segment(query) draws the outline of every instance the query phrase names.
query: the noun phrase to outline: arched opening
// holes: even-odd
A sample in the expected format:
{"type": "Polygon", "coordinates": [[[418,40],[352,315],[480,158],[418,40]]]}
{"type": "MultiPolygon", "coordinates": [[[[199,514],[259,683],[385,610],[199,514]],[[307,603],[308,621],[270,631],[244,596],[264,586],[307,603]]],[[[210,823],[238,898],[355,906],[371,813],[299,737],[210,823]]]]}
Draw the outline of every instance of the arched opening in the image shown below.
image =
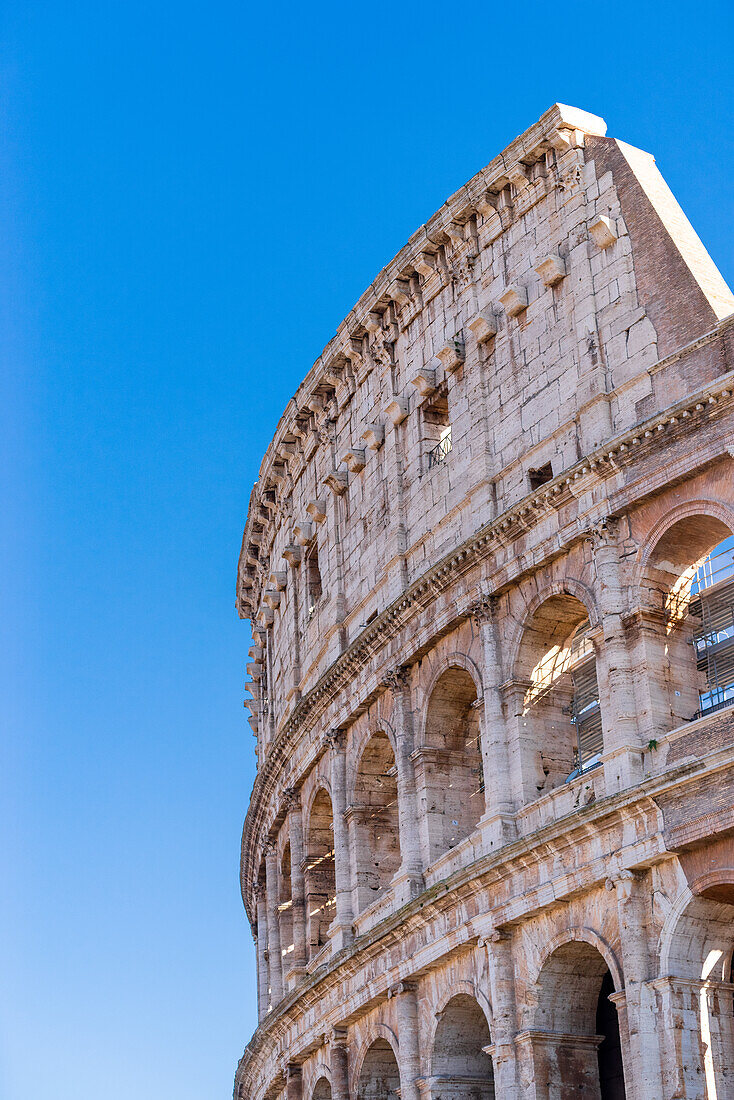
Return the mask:
{"type": "Polygon", "coordinates": [[[451,999],[441,1013],[435,1035],[431,1067],[431,1097],[435,1100],[494,1100],[495,1095],[492,1057],[483,1049],[491,1045],[490,1032],[484,1013],[475,999],[468,994],[459,994],[451,999]]]}
{"type": "Polygon", "coordinates": [[[617,1007],[610,998],[614,992],[614,983],[606,961],[597,949],[584,941],[573,941],[560,946],[544,964],[538,980],[538,1003],[533,1031],[529,1033],[535,1072],[539,1079],[549,1080],[549,1096],[579,1095],[588,1100],[625,1100],[625,1086],[617,1007]]]}
{"type": "Polygon", "coordinates": [[[331,1086],[329,1081],[325,1076],[321,1076],[316,1083],[312,1095],[312,1100],[331,1100],[332,1096],[331,1086]]]}
{"type": "Polygon", "coordinates": [[[387,1040],[381,1038],[374,1041],[367,1051],[360,1073],[358,1087],[358,1100],[394,1100],[399,1096],[400,1082],[399,1068],[393,1049],[387,1040]]]}
{"type": "Polygon", "coordinates": [[[707,1100],[722,1100],[730,1095],[734,1078],[734,1023],[731,980],[734,951],[734,882],[712,886],[692,899],[677,921],[670,939],[666,983],[666,1018],[678,1020],[675,1038],[678,1044],[670,1044],[671,1035],[666,1032],[669,1048],[663,1063],[675,1065],[678,1075],[683,1074],[687,1095],[703,1096],[707,1100]]]}
{"type": "Polygon", "coordinates": [[[687,721],[734,704],[734,538],[722,520],[700,515],[684,518],[668,529],[656,543],[648,559],[642,582],[642,602],[652,614],[647,616],[640,642],[643,648],[640,661],[645,665],[651,735],[666,733],[687,721]]]}
{"type": "Polygon", "coordinates": [[[547,598],[535,612],[526,626],[518,652],[515,713],[521,757],[525,801],[530,801],[596,765],[603,750],[601,713],[597,678],[596,655],[587,609],[580,600],[569,594],[563,593],[547,598]]]}
{"type": "Polygon", "coordinates": [[[328,929],[335,916],[335,862],[332,805],[328,792],[322,787],[314,798],[309,820],[307,858],[305,881],[307,908],[309,960],[328,942],[328,929]]]}
{"type": "Polygon", "coordinates": [[[414,756],[416,776],[426,837],[425,842],[429,863],[455,846],[474,830],[485,808],[479,717],[476,686],[470,674],[462,668],[449,668],[438,680],[430,696],[426,714],[423,743],[414,756]]]}
{"type": "Polygon", "coordinates": [[[401,862],[399,834],[397,783],[395,760],[391,744],[385,733],[381,732],[372,736],[362,754],[355,779],[354,798],[349,814],[350,842],[352,854],[352,865],[355,871],[356,911],[361,912],[389,885],[401,862]]]}
{"type": "Polygon", "coordinates": [[[292,900],[291,871],[291,859],[290,842],[285,845],[281,860],[279,883],[279,918],[281,951],[283,959],[283,974],[285,975],[292,965],[294,948],[292,900]]]}

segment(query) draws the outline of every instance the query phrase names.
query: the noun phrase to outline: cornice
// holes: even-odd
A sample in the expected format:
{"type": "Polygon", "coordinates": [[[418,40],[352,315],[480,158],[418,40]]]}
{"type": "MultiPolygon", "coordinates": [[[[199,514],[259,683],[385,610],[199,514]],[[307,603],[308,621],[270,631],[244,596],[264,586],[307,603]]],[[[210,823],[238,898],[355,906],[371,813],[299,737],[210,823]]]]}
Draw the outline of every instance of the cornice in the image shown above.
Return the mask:
{"type": "MultiPolygon", "coordinates": [[[[293,758],[298,743],[314,726],[341,689],[353,683],[358,672],[419,614],[477,565],[488,560],[498,547],[510,545],[518,536],[532,529],[541,517],[552,513],[583,492],[656,451],[661,437],[682,436],[698,431],[704,419],[731,407],[734,370],[712,384],[614,438],[477,531],[418,578],[361,633],[321,677],[312,690],[304,695],[275,737],[255,780],[242,836],[241,891],[249,920],[253,922],[246,883],[253,880],[257,846],[269,795],[273,793],[283,764],[293,758]]],[[[505,578],[490,594],[498,595],[526,573],[540,569],[551,551],[505,578]]],[[[586,530],[574,526],[556,539],[552,556],[556,556],[587,535],[586,530]]],[[[354,696],[352,713],[358,712],[381,685],[376,684],[364,689],[362,697],[354,696]]],[[[465,607],[455,607],[454,622],[470,614],[477,595],[468,594],[465,607]]],[[[656,489],[650,484],[637,498],[638,502],[656,489]]],[[[615,508],[621,512],[633,503],[625,492],[624,507],[615,508]]],[[[701,448],[694,457],[698,463],[707,459],[701,448]]],[[[403,654],[405,664],[415,659],[415,653],[403,654]]],[[[442,621],[435,629],[445,630],[449,624],[442,621]]]]}

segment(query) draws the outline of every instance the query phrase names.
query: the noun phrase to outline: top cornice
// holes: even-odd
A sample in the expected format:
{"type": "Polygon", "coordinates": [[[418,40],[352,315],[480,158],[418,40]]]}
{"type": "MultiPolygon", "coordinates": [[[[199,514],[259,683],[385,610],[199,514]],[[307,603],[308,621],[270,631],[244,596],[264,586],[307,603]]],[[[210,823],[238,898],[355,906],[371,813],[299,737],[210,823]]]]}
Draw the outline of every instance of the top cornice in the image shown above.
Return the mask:
{"type": "Polygon", "coordinates": [[[488,198],[510,184],[522,186],[525,179],[525,166],[534,163],[550,147],[562,152],[583,143],[582,135],[605,137],[607,128],[604,119],[579,109],[556,103],[546,111],[536,123],[514,140],[496,157],[467,183],[452,194],[433,216],[412,235],[406,244],[380,272],[342,322],[286,406],[261,463],[258,479],[252,491],[239,561],[237,606],[241,617],[249,617],[250,609],[239,600],[248,546],[252,540],[254,526],[265,522],[259,515],[259,491],[271,476],[276,457],[313,394],[321,385],[333,388],[335,373],[340,374],[343,364],[355,354],[352,341],[375,329],[377,316],[384,311],[389,302],[398,300],[400,284],[409,272],[421,272],[421,258],[455,235],[455,227],[464,225],[474,213],[486,209],[488,198]]]}

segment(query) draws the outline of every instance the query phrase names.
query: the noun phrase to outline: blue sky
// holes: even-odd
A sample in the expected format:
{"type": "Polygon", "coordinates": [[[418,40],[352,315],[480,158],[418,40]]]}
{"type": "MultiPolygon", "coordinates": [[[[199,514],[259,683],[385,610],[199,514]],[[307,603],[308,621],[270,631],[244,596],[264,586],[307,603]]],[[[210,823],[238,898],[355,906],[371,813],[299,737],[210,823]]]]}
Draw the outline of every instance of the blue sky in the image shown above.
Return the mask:
{"type": "Polygon", "coordinates": [[[209,1100],[230,1097],[235,1064],[255,1024],[253,953],[238,888],[239,839],[254,770],[253,741],[242,705],[249,631],[233,611],[235,570],[247,501],[263,450],[288,398],[336,327],[374,275],[445,199],[557,99],[602,114],[612,134],[651,151],[718,265],[732,282],[732,24],[729,4],[661,4],[573,5],[275,5],[29,0],[4,8],[0,21],[2,106],[0,339],[4,385],[0,429],[2,496],[0,848],[0,1097],[4,1100],[161,1100],[209,1100]]]}

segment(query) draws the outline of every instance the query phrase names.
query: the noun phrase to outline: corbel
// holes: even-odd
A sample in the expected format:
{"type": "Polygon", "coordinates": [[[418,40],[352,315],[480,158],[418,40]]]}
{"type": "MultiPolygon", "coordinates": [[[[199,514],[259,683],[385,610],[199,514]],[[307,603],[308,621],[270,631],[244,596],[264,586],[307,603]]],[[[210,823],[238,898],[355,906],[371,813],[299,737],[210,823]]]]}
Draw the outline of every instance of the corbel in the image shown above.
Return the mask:
{"type": "Polygon", "coordinates": [[[483,343],[496,335],[497,331],[497,320],[495,314],[490,310],[484,310],[479,313],[468,323],[468,327],[473,333],[478,343],[483,343]]]}
{"type": "Polygon", "coordinates": [[[350,472],[358,473],[365,468],[365,448],[352,448],[343,454],[341,460],[347,467],[350,472]]]}
{"type": "Polygon", "coordinates": [[[422,398],[428,397],[436,391],[436,369],[431,367],[421,367],[410,380],[410,384],[414,385],[422,398]]]}
{"type": "Polygon", "coordinates": [[[510,166],[506,171],[506,175],[511,184],[519,191],[523,190],[529,183],[529,178],[526,166],[519,161],[515,164],[510,166]]]}
{"type": "Polygon", "coordinates": [[[305,509],[315,523],[323,523],[326,519],[326,505],[323,498],[318,498],[308,502],[305,509]]]}
{"type": "Polygon", "coordinates": [[[389,402],[385,408],[385,412],[392,422],[395,427],[399,425],[405,420],[408,415],[409,409],[408,400],[396,396],[392,401],[389,402]]]}
{"type": "Polygon", "coordinates": [[[332,469],[323,480],[323,484],[327,486],[336,495],[342,495],[348,489],[348,476],[346,472],[336,469],[332,469]]]}
{"type": "Polygon", "coordinates": [[[465,358],[465,348],[463,340],[457,335],[438,351],[437,357],[441,362],[448,374],[456,372],[463,363],[465,358]]]}
{"type": "Polygon", "coordinates": [[[270,572],[268,580],[270,584],[274,585],[277,591],[282,591],[286,588],[288,572],[275,570],[270,572]]]}
{"type": "Polygon", "coordinates": [[[368,448],[377,451],[384,444],[385,433],[384,424],[372,423],[367,425],[360,438],[366,442],[368,448]]]}
{"type": "Polygon", "coordinates": [[[307,546],[311,541],[313,537],[313,523],[307,520],[301,520],[293,527],[293,533],[296,543],[300,546],[307,546]]]}
{"type": "Polygon", "coordinates": [[[510,284],[500,296],[499,300],[503,308],[508,316],[512,317],[516,316],[525,310],[528,305],[527,291],[525,287],[519,284],[510,284]]]}
{"type": "Polygon", "coordinates": [[[592,239],[599,249],[605,250],[615,243],[618,238],[615,222],[606,215],[599,215],[589,226],[589,233],[592,239]]]}
{"type": "Polygon", "coordinates": [[[292,566],[298,565],[301,561],[302,553],[300,546],[291,544],[287,544],[283,551],[282,557],[292,566]]]}
{"type": "Polygon", "coordinates": [[[566,265],[564,259],[560,256],[556,254],[549,254],[542,259],[536,264],[534,269],[540,277],[545,286],[553,286],[559,283],[566,276],[566,265]]]}

